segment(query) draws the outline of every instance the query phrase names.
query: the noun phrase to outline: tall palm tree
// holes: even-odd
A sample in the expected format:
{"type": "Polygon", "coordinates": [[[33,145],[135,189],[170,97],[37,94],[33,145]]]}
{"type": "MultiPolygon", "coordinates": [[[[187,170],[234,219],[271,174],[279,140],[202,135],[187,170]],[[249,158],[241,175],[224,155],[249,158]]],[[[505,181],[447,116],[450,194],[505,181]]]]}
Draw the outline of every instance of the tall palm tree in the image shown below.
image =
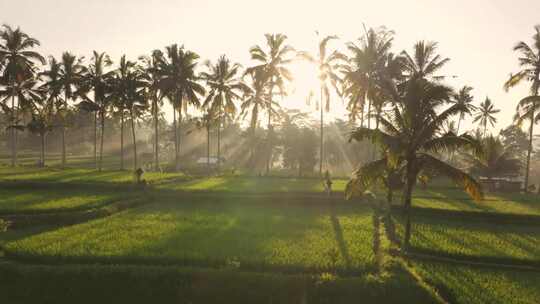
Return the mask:
{"type": "Polygon", "coordinates": [[[65,135],[66,131],[65,122],[65,117],[67,109],[69,105],[69,101],[75,99],[75,92],[83,77],[86,69],[82,64],[82,58],[78,58],[74,55],[68,52],[64,52],[62,56],[60,74],[60,82],[61,88],[64,94],[64,99],[57,111],[61,119],[62,145],[62,168],[64,168],[66,164],[66,150],[65,135]]]}
{"type": "Polygon", "coordinates": [[[247,70],[262,69],[268,77],[267,87],[268,89],[269,102],[267,107],[268,117],[268,133],[267,138],[270,146],[268,150],[266,169],[266,174],[269,174],[271,164],[272,152],[272,144],[271,140],[273,131],[272,120],[274,91],[277,87],[281,96],[285,95],[285,81],[292,81],[292,76],[287,67],[292,61],[291,54],[295,51],[292,47],[286,44],[287,35],[279,34],[265,34],[267,51],[258,45],[250,48],[251,59],[259,63],[247,70]]]}
{"type": "MultiPolygon", "coordinates": [[[[2,76],[6,86],[11,89],[11,123],[13,126],[16,122],[18,114],[15,104],[15,100],[19,95],[20,87],[25,80],[33,77],[36,71],[36,63],[46,64],[45,58],[37,52],[30,50],[36,47],[41,43],[36,39],[23,32],[18,28],[14,29],[7,25],[3,25],[0,34],[0,66],[4,67],[2,76]]],[[[13,128],[10,133],[12,154],[11,165],[15,167],[17,156],[17,144],[16,142],[17,130],[13,128]]],[[[17,100],[19,108],[21,100],[17,100]]]]}
{"type": "Polygon", "coordinates": [[[159,108],[163,103],[163,95],[160,90],[161,73],[160,68],[160,62],[162,62],[163,53],[158,50],[154,50],[150,56],[144,56],[140,58],[142,61],[144,71],[143,75],[144,85],[146,88],[146,94],[151,103],[151,110],[154,121],[154,170],[159,171],[159,112],[159,108]]]}
{"type": "Polygon", "coordinates": [[[133,145],[134,171],[138,169],[138,165],[135,123],[136,119],[142,116],[147,109],[147,101],[144,89],[145,82],[144,81],[143,71],[139,68],[134,66],[134,68],[128,70],[125,79],[125,104],[130,116],[133,145]]]}
{"type": "Polygon", "coordinates": [[[234,101],[241,99],[241,93],[247,89],[245,85],[238,75],[241,66],[238,64],[231,64],[230,60],[223,54],[213,66],[209,61],[206,64],[209,71],[201,73],[202,78],[206,81],[207,86],[209,90],[208,95],[203,104],[203,107],[209,109],[219,121],[217,125],[217,149],[218,169],[221,158],[221,127],[225,116],[234,116],[236,112],[236,106],[234,101]]]}
{"type": "Polygon", "coordinates": [[[442,80],[445,76],[435,74],[442,68],[442,67],[450,61],[450,59],[441,57],[437,52],[437,43],[435,42],[418,41],[414,46],[414,54],[412,56],[404,50],[401,54],[404,59],[403,64],[405,71],[407,77],[412,78],[410,77],[426,78],[436,80],[442,80]]]}
{"type": "Polygon", "coordinates": [[[324,154],[324,113],[323,109],[328,113],[330,109],[330,87],[333,87],[336,91],[338,95],[342,95],[339,91],[338,86],[341,80],[337,73],[341,62],[346,59],[345,56],[336,50],[332,51],[331,53],[327,50],[327,46],[330,41],[337,39],[337,36],[327,36],[319,41],[319,51],[316,58],[306,52],[300,52],[299,55],[311,62],[316,64],[319,72],[320,90],[320,100],[319,104],[320,110],[320,158],[319,173],[322,177],[323,170],[324,154]]]}
{"type": "Polygon", "coordinates": [[[497,121],[495,114],[499,113],[501,109],[495,109],[494,105],[488,97],[486,97],[485,101],[481,103],[477,109],[477,113],[475,114],[473,122],[479,122],[480,125],[483,126],[483,137],[487,136],[486,135],[488,121],[490,124],[492,128],[497,121]]]}
{"type": "Polygon", "coordinates": [[[130,75],[131,71],[135,68],[135,63],[126,59],[126,55],[122,55],[120,59],[118,67],[113,77],[113,82],[114,84],[112,90],[113,98],[113,102],[115,106],[120,114],[120,169],[123,170],[124,168],[124,129],[125,113],[128,101],[127,102],[128,88],[128,84],[130,80],[130,75]]]}
{"type": "MultiPolygon", "coordinates": [[[[241,114],[242,118],[246,118],[246,116],[250,115],[249,122],[249,141],[253,143],[255,142],[256,134],[255,134],[257,126],[259,122],[259,114],[267,109],[267,107],[271,101],[265,89],[267,85],[268,77],[264,70],[260,69],[253,70],[249,70],[244,73],[244,77],[250,77],[247,81],[247,88],[244,92],[243,101],[241,105],[241,114]]],[[[250,145],[250,162],[254,164],[255,145],[250,145]]]]}
{"type": "MultiPolygon", "coordinates": [[[[347,65],[343,66],[344,80],[344,94],[349,96],[349,103],[347,107],[350,113],[350,118],[354,122],[359,114],[361,120],[360,125],[364,127],[364,107],[367,100],[368,105],[367,114],[368,112],[367,125],[369,129],[371,126],[370,121],[371,109],[373,102],[381,100],[379,82],[385,75],[385,68],[388,62],[393,41],[393,32],[387,30],[383,28],[379,29],[370,28],[366,33],[364,37],[359,38],[357,42],[350,42],[346,45],[350,53],[347,65]]],[[[378,104],[376,108],[380,109],[382,105],[378,104]]]]}
{"type": "Polygon", "coordinates": [[[178,123],[181,127],[182,119],[182,110],[187,111],[187,106],[192,105],[196,107],[200,107],[200,103],[199,96],[205,95],[205,88],[199,83],[200,79],[195,70],[198,63],[199,55],[191,51],[187,50],[182,46],[180,47],[176,44],[166,47],[166,56],[161,57],[160,68],[162,77],[160,85],[164,95],[168,97],[173,106],[173,115],[175,135],[175,161],[176,169],[179,169],[179,158],[181,135],[177,126],[176,113],[178,110],[178,123]]]}
{"type": "Polygon", "coordinates": [[[100,172],[102,170],[103,150],[103,145],[105,126],[105,120],[107,112],[111,102],[110,98],[112,77],[114,75],[114,71],[106,71],[113,64],[109,57],[105,52],[100,53],[94,50],[89,67],[81,82],[81,84],[77,94],[84,100],[79,104],[87,110],[95,112],[94,123],[94,156],[97,168],[100,172]],[[97,158],[97,116],[99,115],[101,127],[101,132],[99,160],[97,158]],[[88,94],[92,92],[92,99],[88,94]]]}
{"type": "MultiPolygon", "coordinates": [[[[533,44],[529,45],[522,41],[518,42],[515,46],[513,50],[519,53],[519,63],[521,67],[521,70],[515,74],[511,74],[509,80],[505,83],[504,87],[506,91],[522,82],[530,82],[532,98],[528,98],[528,102],[531,104],[529,116],[530,121],[529,134],[529,146],[527,154],[526,170],[525,175],[525,192],[528,189],[530,162],[533,146],[533,131],[535,120],[535,114],[538,102],[539,104],[538,96],[540,85],[540,25],[536,25],[533,37],[533,44]]],[[[527,102],[522,102],[526,104],[527,102]]]]}
{"type": "MultiPolygon", "coordinates": [[[[457,93],[453,94],[452,101],[453,103],[458,104],[462,104],[471,112],[475,111],[476,107],[472,104],[474,98],[473,97],[471,93],[473,89],[472,87],[468,86],[463,86],[457,93]]],[[[461,122],[464,118],[467,113],[465,112],[464,112],[459,114],[458,122],[457,127],[457,132],[459,135],[460,126],[461,122]]]]}
{"type": "Polygon", "coordinates": [[[347,188],[348,193],[364,189],[387,172],[389,169],[398,172],[404,182],[403,200],[406,224],[403,244],[405,249],[409,247],[411,232],[411,199],[417,179],[423,174],[433,172],[447,176],[463,186],[466,191],[475,199],[479,199],[483,196],[480,184],[471,176],[465,172],[446,163],[432,155],[445,151],[452,151],[458,148],[471,148],[479,151],[479,145],[475,139],[467,135],[458,135],[451,133],[441,134],[445,121],[449,120],[452,116],[469,110],[462,104],[454,104],[444,109],[439,108],[450,99],[452,90],[444,85],[430,82],[422,78],[412,78],[406,82],[398,86],[391,82],[385,84],[384,89],[390,98],[392,108],[391,113],[380,117],[382,130],[371,129],[363,127],[358,128],[352,132],[351,139],[359,141],[367,138],[372,140],[383,148],[384,153],[382,158],[363,165],[355,173],[347,188]]]}

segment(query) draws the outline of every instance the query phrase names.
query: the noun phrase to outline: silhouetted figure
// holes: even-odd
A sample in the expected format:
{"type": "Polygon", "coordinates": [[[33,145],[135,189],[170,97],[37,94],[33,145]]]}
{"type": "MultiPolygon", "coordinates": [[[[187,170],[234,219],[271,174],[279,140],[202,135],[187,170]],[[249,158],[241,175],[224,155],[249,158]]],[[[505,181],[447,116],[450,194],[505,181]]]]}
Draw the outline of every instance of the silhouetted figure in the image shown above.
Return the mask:
{"type": "Polygon", "coordinates": [[[324,182],[323,180],[324,184],[325,191],[329,197],[330,195],[331,197],[332,187],[332,183],[333,183],[331,179],[330,174],[328,170],[325,171],[324,182]]]}
{"type": "Polygon", "coordinates": [[[147,183],[145,179],[142,178],[143,173],[144,175],[144,170],[142,168],[138,168],[134,173],[137,185],[146,186],[147,183]]]}

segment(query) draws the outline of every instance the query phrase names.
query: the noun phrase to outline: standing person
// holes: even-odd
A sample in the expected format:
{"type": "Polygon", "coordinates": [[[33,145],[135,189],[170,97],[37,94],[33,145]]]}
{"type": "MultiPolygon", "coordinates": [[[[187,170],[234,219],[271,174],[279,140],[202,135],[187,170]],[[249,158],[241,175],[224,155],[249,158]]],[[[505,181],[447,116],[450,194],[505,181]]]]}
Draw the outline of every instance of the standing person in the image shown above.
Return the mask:
{"type": "Polygon", "coordinates": [[[330,198],[332,191],[332,182],[329,171],[327,169],[325,172],[324,178],[324,182],[323,180],[325,191],[330,198]]]}

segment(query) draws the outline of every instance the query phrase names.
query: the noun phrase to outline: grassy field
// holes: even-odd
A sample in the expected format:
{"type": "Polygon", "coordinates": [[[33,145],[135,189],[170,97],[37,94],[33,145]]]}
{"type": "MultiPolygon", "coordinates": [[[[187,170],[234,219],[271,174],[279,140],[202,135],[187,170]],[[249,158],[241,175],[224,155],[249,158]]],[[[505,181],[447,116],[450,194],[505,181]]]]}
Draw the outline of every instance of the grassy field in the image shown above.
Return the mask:
{"type": "MultiPolygon", "coordinates": [[[[540,263],[540,228],[526,225],[498,225],[482,222],[465,222],[458,219],[452,220],[433,219],[425,217],[414,217],[412,221],[412,233],[411,244],[415,250],[425,252],[433,252],[445,255],[482,257],[495,259],[506,260],[516,259],[540,263]]],[[[399,236],[403,235],[404,226],[402,221],[397,221],[397,229],[399,236]]]]}
{"type": "Polygon", "coordinates": [[[540,296],[540,273],[524,271],[493,269],[450,264],[423,262],[415,262],[414,265],[417,270],[428,282],[436,287],[439,293],[451,303],[481,304],[485,303],[496,304],[533,304],[538,303],[540,296]]]}
{"type": "Polygon", "coordinates": [[[128,211],[111,217],[52,231],[9,243],[6,249],[19,255],[73,259],[101,259],[173,261],[188,261],[196,264],[223,265],[229,263],[247,267],[292,270],[328,271],[336,269],[344,271],[363,271],[373,268],[372,236],[373,232],[371,211],[365,208],[350,206],[338,206],[334,208],[309,208],[289,206],[285,208],[265,206],[254,206],[249,203],[238,203],[218,204],[207,202],[162,202],[128,211]]]}
{"type": "Polygon", "coordinates": [[[78,209],[87,209],[101,206],[120,199],[128,199],[131,194],[108,191],[97,191],[93,189],[85,189],[78,187],[72,188],[66,187],[60,191],[54,191],[44,188],[15,188],[7,187],[0,190],[0,214],[36,212],[68,211],[78,209]]]}
{"type": "MultiPolygon", "coordinates": [[[[151,187],[146,191],[133,191],[133,175],[128,171],[98,171],[89,168],[49,169],[0,167],[0,213],[29,214],[56,211],[68,214],[72,211],[97,207],[113,201],[137,198],[147,204],[104,217],[69,226],[38,226],[0,233],[0,247],[6,251],[4,261],[0,261],[0,277],[12,276],[14,280],[0,280],[0,290],[13,303],[32,302],[35,298],[25,296],[23,289],[40,295],[42,302],[69,303],[69,294],[87,295],[88,303],[103,301],[94,297],[96,291],[110,285],[120,292],[120,299],[143,303],[149,299],[183,303],[176,295],[189,295],[192,302],[220,302],[218,298],[205,298],[207,294],[221,295],[238,303],[263,302],[300,302],[307,298],[309,303],[347,303],[360,298],[380,303],[436,303],[435,299],[407,271],[392,269],[379,277],[376,251],[378,230],[371,207],[361,202],[328,201],[314,194],[323,192],[322,182],[315,178],[257,177],[230,175],[210,177],[200,177],[177,173],[145,173],[151,187]],[[54,278],[46,293],[41,292],[41,277],[54,278]],[[132,284],[141,291],[132,297],[126,296],[132,284]],[[26,263],[38,263],[43,265],[22,265],[15,261],[26,258],[26,263]],[[208,285],[200,289],[201,279],[208,285]],[[245,294],[250,287],[256,292],[245,294]],[[167,296],[154,296],[160,291],[167,296]]],[[[479,216],[485,214],[540,215],[540,205],[535,195],[511,194],[487,194],[484,202],[473,202],[464,192],[438,180],[437,186],[415,191],[413,206],[428,209],[429,213],[419,213],[413,216],[412,246],[416,252],[473,261],[527,265],[540,265],[540,226],[524,223],[495,224],[479,216]],[[465,218],[442,216],[445,210],[476,212],[465,218]]],[[[460,266],[444,263],[413,261],[412,268],[450,303],[533,303],[540,297],[540,273],[460,266]]],[[[334,192],[344,191],[346,179],[335,179],[334,192]]],[[[402,220],[397,213],[395,219],[398,236],[403,234],[402,220]]],[[[384,199],[384,193],[375,192],[380,199],[384,199]]]]}

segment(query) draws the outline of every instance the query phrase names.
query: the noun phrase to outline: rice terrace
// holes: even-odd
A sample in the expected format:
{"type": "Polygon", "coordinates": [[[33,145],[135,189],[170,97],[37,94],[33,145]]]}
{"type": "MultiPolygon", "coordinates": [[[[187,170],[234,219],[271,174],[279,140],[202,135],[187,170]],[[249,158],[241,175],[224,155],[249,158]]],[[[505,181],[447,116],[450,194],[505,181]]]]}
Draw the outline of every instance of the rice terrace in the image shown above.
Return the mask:
{"type": "Polygon", "coordinates": [[[0,163],[0,303],[469,303],[540,304],[540,152],[536,127],[540,119],[540,24],[540,4],[534,1],[512,4],[500,1],[340,1],[328,3],[304,1],[108,1],[21,1],[0,3],[0,163]]]}

